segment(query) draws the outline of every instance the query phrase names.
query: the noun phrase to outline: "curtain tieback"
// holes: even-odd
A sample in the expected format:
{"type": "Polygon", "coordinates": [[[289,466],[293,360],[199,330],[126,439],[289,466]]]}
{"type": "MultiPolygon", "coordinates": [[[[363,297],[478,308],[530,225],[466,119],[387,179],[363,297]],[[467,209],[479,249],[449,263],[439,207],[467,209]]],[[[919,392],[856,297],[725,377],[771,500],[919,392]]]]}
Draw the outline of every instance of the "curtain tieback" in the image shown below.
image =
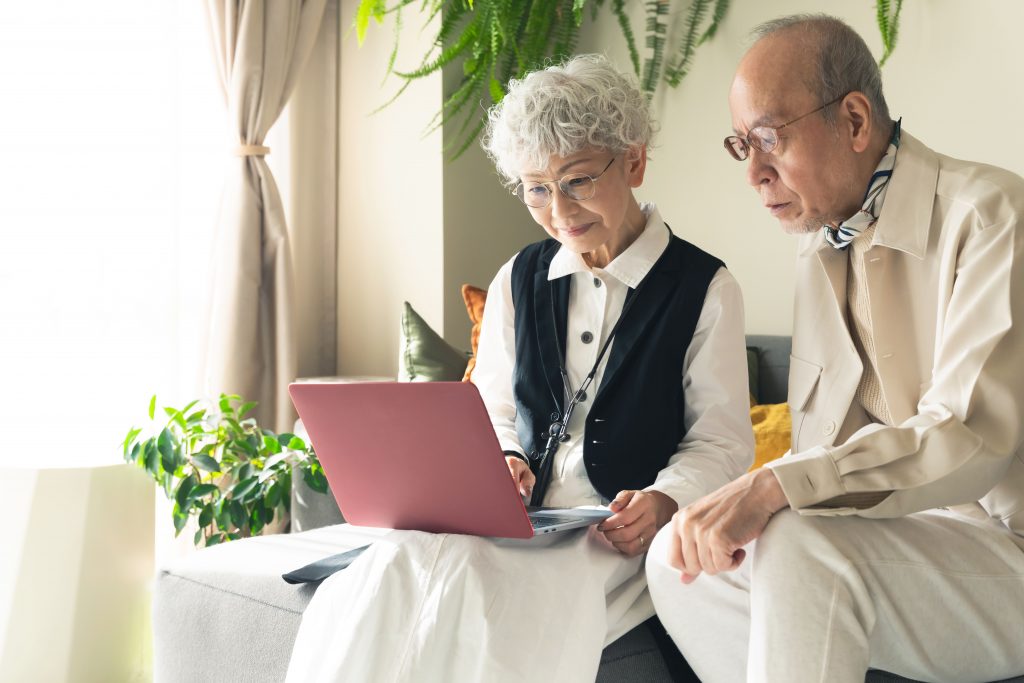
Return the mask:
{"type": "Polygon", "coordinates": [[[234,149],[234,154],[237,156],[265,156],[270,153],[270,148],[267,146],[259,145],[241,144],[234,149]]]}

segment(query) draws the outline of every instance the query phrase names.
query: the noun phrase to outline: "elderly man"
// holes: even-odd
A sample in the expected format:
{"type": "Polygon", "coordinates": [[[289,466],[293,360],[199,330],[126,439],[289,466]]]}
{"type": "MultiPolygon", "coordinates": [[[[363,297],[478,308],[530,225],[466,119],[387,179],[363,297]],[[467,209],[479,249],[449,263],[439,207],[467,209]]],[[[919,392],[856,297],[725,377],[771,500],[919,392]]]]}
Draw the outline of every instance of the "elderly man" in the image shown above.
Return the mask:
{"type": "Polygon", "coordinates": [[[653,543],[646,569],[659,617],[704,683],[824,681],[830,683],[863,681],[869,667],[926,680],[994,680],[1024,672],[1024,180],[1004,170],[941,156],[914,138],[889,117],[877,66],[862,39],[843,22],[823,15],[782,18],[761,26],[733,81],[729,98],[734,134],[725,140],[728,153],[747,164],[747,179],[786,232],[801,234],[789,392],[793,431],[792,453],[683,508],[653,543]]]}

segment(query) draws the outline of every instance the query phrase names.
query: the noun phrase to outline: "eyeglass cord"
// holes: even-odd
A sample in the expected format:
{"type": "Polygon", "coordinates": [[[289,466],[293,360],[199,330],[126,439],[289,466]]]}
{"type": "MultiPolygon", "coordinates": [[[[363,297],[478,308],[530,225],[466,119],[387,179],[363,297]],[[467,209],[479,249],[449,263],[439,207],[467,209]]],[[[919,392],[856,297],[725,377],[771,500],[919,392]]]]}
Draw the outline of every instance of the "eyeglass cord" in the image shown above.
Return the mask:
{"type": "MultiPolygon", "coordinates": [[[[548,431],[548,439],[537,468],[538,473],[557,450],[558,444],[568,440],[569,436],[565,433],[569,422],[576,406],[586,398],[586,391],[594,379],[597,371],[617,332],[650,276],[657,268],[668,252],[666,249],[627,299],[619,317],[601,348],[594,364],[576,392],[572,394],[559,336],[556,313],[554,305],[554,282],[550,281],[551,293],[550,300],[552,323],[554,327],[554,335],[559,364],[559,370],[562,381],[564,396],[568,403],[563,415],[551,424],[548,431]]],[[[665,224],[671,239],[671,229],[665,224]]]]}

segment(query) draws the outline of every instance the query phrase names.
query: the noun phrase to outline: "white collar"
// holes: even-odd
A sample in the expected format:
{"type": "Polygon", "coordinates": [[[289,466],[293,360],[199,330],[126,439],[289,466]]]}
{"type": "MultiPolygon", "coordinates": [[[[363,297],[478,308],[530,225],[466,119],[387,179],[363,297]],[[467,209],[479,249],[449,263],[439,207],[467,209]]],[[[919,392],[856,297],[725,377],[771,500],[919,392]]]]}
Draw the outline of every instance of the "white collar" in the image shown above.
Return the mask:
{"type": "Polygon", "coordinates": [[[628,248],[616,257],[604,269],[591,269],[580,255],[570,250],[563,245],[552,259],[548,273],[548,280],[552,280],[579,272],[592,273],[596,270],[610,274],[630,288],[636,288],[668,246],[670,236],[657,208],[653,203],[643,203],[640,208],[648,219],[644,229],[628,248]]]}

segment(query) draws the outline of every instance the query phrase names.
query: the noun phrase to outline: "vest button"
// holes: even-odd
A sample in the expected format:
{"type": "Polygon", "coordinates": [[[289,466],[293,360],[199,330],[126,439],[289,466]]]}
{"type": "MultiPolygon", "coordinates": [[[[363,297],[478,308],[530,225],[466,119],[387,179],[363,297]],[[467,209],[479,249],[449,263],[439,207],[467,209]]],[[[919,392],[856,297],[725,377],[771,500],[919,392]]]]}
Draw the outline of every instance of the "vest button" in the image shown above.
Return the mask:
{"type": "Polygon", "coordinates": [[[593,335],[590,331],[586,331],[581,334],[581,341],[585,344],[590,344],[593,340],[593,335]]]}
{"type": "Polygon", "coordinates": [[[557,421],[561,418],[560,417],[559,413],[555,412],[552,412],[549,416],[549,420],[553,422],[557,421]]]}
{"type": "Polygon", "coordinates": [[[830,420],[825,422],[822,428],[823,433],[826,435],[830,435],[834,433],[836,428],[836,424],[834,421],[830,420]]]}

